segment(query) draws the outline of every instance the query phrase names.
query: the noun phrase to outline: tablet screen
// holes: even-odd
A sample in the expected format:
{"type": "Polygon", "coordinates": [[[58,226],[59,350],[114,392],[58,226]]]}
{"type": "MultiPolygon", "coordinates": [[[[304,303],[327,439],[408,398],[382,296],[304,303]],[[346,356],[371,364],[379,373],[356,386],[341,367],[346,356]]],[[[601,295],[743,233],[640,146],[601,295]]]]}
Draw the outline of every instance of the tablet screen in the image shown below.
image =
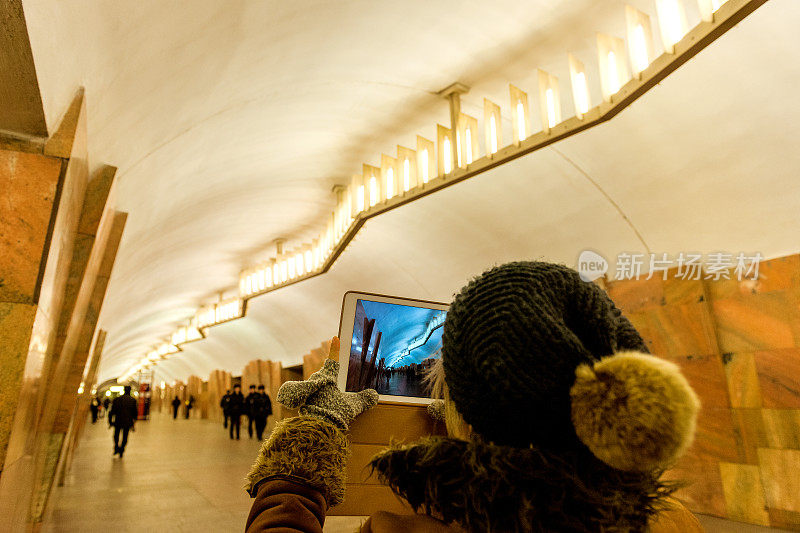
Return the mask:
{"type": "Polygon", "coordinates": [[[358,299],[355,308],[355,315],[345,390],[354,392],[373,387],[381,395],[402,396],[424,398],[430,397],[430,391],[424,379],[427,372],[441,355],[442,333],[446,311],[414,306],[358,299]]]}

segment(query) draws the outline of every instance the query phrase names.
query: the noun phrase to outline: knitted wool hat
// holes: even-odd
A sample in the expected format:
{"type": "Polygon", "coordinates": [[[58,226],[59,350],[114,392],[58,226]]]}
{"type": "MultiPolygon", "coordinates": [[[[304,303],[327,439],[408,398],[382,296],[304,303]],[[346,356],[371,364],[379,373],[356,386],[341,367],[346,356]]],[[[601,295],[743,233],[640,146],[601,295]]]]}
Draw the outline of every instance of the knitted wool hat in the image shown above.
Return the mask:
{"type": "Polygon", "coordinates": [[[563,266],[541,262],[515,262],[493,268],[469,283],[453,300],[444,325],[442,357],[450,397],[459,413],[482,437],[498,444],[526,447],[531,445],[556,452],[586,445],[598,458],[621,470],[646,470],[666,466],[680,455],[692,441],[698,403],[695,395],[675,365],[647,354],[647,347],[635,329],[598,286],[582,281],[577,272],[563,266]]]}

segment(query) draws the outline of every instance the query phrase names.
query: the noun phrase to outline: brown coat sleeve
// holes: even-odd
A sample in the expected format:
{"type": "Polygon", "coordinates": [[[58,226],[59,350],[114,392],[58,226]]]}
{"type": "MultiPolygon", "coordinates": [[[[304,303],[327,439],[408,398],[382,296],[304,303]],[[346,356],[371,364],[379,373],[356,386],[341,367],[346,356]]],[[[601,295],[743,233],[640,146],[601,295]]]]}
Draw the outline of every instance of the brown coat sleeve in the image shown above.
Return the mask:
{"type": "Polygon", "coordinates": [[[323,526],[327,509],[327,503],[322,493],[300,480],[287,476],[273,476],[261,482],[247,520],[246,533],[252,533],[266,531],[280,533],[322,533],[323,526]]]}

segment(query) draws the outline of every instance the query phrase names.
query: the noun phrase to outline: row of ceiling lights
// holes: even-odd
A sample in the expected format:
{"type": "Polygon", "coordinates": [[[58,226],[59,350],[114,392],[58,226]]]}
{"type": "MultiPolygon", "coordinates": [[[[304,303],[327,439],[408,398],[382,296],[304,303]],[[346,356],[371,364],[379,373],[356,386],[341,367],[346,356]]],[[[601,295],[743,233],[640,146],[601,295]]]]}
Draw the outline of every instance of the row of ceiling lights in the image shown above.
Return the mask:
{"type": "MultiPolygon", "coordinates": [[[[206,328],[244,317],[247,299],[325,272],[352,232],[357,217],[399,196],[412,195],[425,187],[431,179],[451,174],[455,168],[465,168],[477,159],[479,151],[477,118],[458,112],[454,137],[452,129],[437,124],[437,143],[417,135],[416,150],[398,145],[396,158],[382,153],[380,167],[364,164],[361,173],[353,177],[349,185],[335,187],[337,206],[318,238],[285,253],[282,242],[278,241],[276,257],[242,272],[239,285],[239,296],[202,307],[188,325],[182,326],[167,340],[155,347],[121,377],[123,381],[180,351],[180,345],[202,339],[206,328]]],[[[601,33],[597,37],[601,92],[605,102],[613,102],[614,97],[631,78],[641,76],[655,58],[653,32],[649,16],[636,8],[626,6],[627,45],[624,39],[601,33]]],[[[655,0],[658,23],[665,54],[673,54],[676,45],[689,30],[682,0],[655,0]]],[[[538,69],[538,88],[542,131],[547,132],[562,122],[559,83],[558,78],[538,69]]],[[[576,117],[581,120],[591,109],[587,74],[584,65],[573,54],[568,54],[572,98],[576,117]]],[[[510,84],[510,94],[513,143],[517,146],[531,136],[528,93],[510,84]]],[[[502,145],[501,109],[498,105],[484,98],[484,132],[487,157],[493,157],[502,145]]],[[[697,0],[702,20],[711,23],[715,14],[728,0],[697,0]]]]}

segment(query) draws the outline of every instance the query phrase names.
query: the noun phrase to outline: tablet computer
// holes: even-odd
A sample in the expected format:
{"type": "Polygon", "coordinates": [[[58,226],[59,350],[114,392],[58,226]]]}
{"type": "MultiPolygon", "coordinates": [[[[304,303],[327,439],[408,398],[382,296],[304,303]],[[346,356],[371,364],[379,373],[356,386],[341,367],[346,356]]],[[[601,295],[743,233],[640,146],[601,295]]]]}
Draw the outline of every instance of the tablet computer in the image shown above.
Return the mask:
{"type": "Polygon", "coordinates": [[[429,387],[425,378],[427,372],[441,356],[442,332],[448,305],[443,303],[350,291],[344,295],[339,331],[340,345],[340,371],[337,382],[342,391],[355,392],[369,388],[377,390],[381,401],[425,404],[432,402],[429,387]]]}

